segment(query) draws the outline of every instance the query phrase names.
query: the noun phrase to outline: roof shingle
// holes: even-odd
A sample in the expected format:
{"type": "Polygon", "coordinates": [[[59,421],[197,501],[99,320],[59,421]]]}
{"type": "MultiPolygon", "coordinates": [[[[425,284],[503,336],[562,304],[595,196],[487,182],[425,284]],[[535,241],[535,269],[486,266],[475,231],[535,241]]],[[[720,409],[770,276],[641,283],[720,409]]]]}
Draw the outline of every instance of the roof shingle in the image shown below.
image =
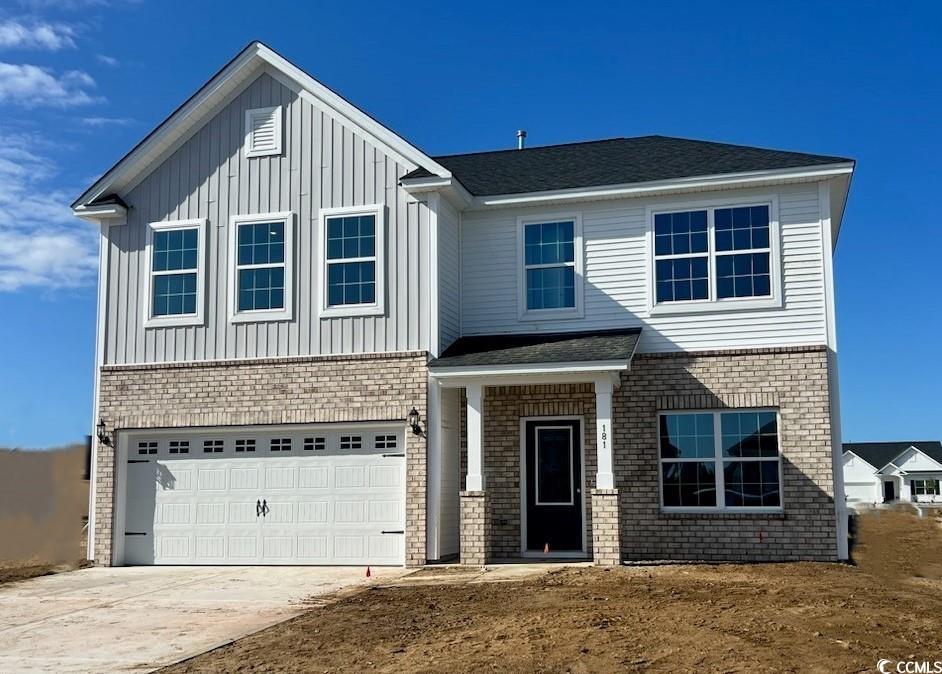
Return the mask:
{"type": "MultiPolygon", "coordinates": [[[[564,189],[627,184],[701,176],[815,166],[854,161],[844,158],[653,135],[528,148],[523,150],[508,150],[439,156],[433,158],[452,173],[473,196],[515,194],[564,189]]],[[[403,179],[430,177],[434,175],[422,167],[406,175],[403,179]]]]}
{"type": "Polygon", "coordinates": [[[879,470],[895,459],[902,453],[911,447],[915,447],[936,461],[942,464],[942,444],[938,441],[900,441],[892,442],[843,443],[843,452],[850,451],[879,470]]]}

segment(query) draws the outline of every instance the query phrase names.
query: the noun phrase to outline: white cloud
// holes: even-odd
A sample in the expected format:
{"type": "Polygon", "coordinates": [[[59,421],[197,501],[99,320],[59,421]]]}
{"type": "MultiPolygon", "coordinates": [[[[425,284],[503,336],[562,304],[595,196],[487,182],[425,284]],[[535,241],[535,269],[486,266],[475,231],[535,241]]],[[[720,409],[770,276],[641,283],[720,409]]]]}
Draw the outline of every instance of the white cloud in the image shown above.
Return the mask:
{"type": "Polygon", "coordinates": [[[99,62],[103,64],[111,67],[115,67],[119,65],[119,61],[115,58],[107,55],[101,54],[96,54],[96,58],[99,62]]]}
{"type": "Polygon", "coordinates": [[[75,33],[71,27],[65,25],[42,22],[30,22],[17,19],[0,20],[0,48],[42,49],[54,51],[65,48],[72,48],[76,46],[73,38],[75,33]]]}
{"type": "Polygon", "coordinates": [[[49,146],[43,139],[32,135],[0,132],[0,291],[11,291],[26,287],[65,288],[94,283],[97,269],[97,234],[92,226],[74,218],[69,207],[69,196],[63,190],[48,186],[55,173],[55,164],[43,152],[49,146]]]}
{"type": "Polygon", "coordinates": [[[95,81],[84,71],[67,71],[58,76],[48,69],[29,64],[13,64],[0,62],[0,103],[11,103],[27,107],[49,106],[60,107],[68,107],[98,102],[103,99],[92,94],[88,91],[95,87],[95,81]]]}
{"type": "Polygon", "coordinates": [[[72,10],[93,7],[98,7],[135,6],[141,4],[144,0],[19,0],[20,5],[35,9],[47,9],[51,8],[72,10]]]}
{"type": "Polygon", "coordinates": [[[91,117],[86,117],[81,120],[83,125],[94,128],[100,128],[112,126],[126,126],[131,124],[135,121],[130,118],[91,117]]]}

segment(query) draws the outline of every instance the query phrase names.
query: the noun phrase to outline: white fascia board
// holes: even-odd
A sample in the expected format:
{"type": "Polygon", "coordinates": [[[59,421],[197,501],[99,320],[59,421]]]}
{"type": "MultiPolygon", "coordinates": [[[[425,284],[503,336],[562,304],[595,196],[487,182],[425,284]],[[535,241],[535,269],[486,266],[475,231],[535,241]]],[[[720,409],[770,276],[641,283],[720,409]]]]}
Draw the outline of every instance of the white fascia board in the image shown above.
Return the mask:
{"type": "Polygon", "coordinates": [[[104,225],[123,224],[127,216],[127,209],[119,204],[106,204],[108,205],[90,206],[80,206],[73,209],[73,214],[77,217],[87,221],[104,225]]]}
{"type": "Polygon", "coordinates": [[[262,43],[255,43],[258,56],[275,68],[295,81],[313,95],[387,146],[395,150],[417,166],[421,166],[442,177],[450,177],[451,173],[423,152],[383,125],[338,94],[319,82],[289,61],[262,43]]]}
{"type": "Polygon", "coordinates": [[[478,208],[517,206],[563,201],[623,198],[718,188],[745,187],[776,182],[809,181],[851,174],[854,169],[853,163],[845,162],[816,167],[796,169],[786,169],[706,176],[616,185],[546,191],[528,193],[475,197],[473,207],[478,208]]]}
{"type": "Polygon", "coordinates": [[[413,197],[424,194],[436,192],[441,194],[454,206],[460,211],[470,207],[474,202],[474,198],[455,176],[443,177],[431,176],[433,177],[405,178],[400,180],[400,186],[413,197]]]}
{"type": "Polygon", "coordinates": [[[434,378],[465,378],[495,376],[520,375],[569,374],[593,372],[603,373],[628,370],[630,366],[629,361],[599,361],[555,363],[544,363],[529,365],[514,364],[508,365],[497,365],[477,367],[459,366],[433,367],[429,368],[430,375],[434,378]]]}
{"type": "Polygon", "coordinates": [[[131,184],[134,178],[189,137],[189,132],[210,112],[215,112],[215,107],[206,103],[223,101],[245,80],[267,64],[275,71],[331,108],[354,127],[391,149],[416,167],[421,166],[443,177],[450,177],[451,173],[424,153],[266,46],[254,41],[240,53],[178,109],[83,193],[73,204],[75,208],[89,203],[109,191],[131,184]]]}

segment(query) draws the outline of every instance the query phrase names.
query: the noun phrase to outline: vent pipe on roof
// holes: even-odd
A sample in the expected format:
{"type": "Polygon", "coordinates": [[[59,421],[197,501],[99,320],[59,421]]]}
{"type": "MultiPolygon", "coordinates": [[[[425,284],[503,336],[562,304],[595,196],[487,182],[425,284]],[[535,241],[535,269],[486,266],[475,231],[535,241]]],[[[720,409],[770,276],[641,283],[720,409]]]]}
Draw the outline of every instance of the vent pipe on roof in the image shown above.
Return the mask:
{"type": "Polygon", "coordinates": [[[527,136],[526,130],[520,129],[516,131],[517,143],[517,149],[520,150],[524,149],[525,145],[525,140],[527,136]]]}

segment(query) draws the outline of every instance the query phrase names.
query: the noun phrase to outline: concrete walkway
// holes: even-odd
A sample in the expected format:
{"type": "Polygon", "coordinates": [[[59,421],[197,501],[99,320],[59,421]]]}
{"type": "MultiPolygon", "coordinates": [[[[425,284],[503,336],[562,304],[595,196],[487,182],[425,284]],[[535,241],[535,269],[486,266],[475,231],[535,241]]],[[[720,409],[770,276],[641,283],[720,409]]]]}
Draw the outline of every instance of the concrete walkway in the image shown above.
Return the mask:
{"type": "Polygon", "coordinates": [[[0,672],[146,672],[200,653],[289,618],[317,604],[317,597],[368,583],[389,583],[408,573],[405,569],[373,568],[373,578],[366,580],[364,567],[137,567],[129,568],[94,568],[48,576],[0,586],[0,672]]]}

